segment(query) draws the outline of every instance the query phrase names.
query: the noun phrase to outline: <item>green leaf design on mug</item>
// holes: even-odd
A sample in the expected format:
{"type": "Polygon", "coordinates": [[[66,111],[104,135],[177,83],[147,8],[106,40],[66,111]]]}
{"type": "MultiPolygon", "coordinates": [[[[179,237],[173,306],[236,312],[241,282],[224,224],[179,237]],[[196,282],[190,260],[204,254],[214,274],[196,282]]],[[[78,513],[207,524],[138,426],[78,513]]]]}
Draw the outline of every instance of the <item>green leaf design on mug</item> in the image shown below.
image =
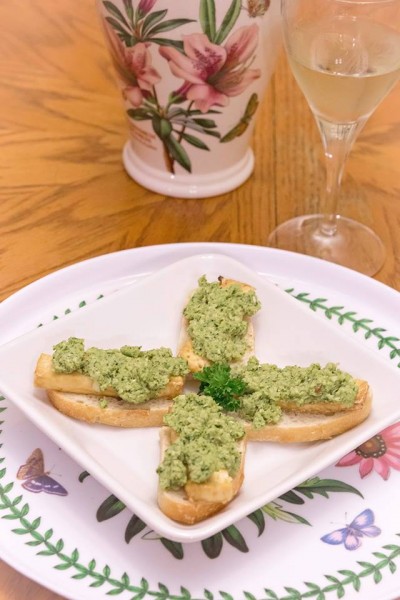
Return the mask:
{"type": "Polygon", "coordinates": [[[180,19],[172,19],[158,24],[153,27],[149,30],[147,36],[152,39],[150,40],[154,43],[157,38],[153,37],[157,34],[166,32],[172,30],[188,23],[194,21],[190,19],[178,18],[180,19]]]}
{"type": "Polygon", "coordinates": [[[220,44],[226,39],[233,28],[239,16],[242,5],[241,4],[241,0],[233,0],[223,20],[220,28],[217,32],[214,40],[216,44],[220,44]]]}
{"type": "Polygon", "coordinates": [[[114,5],[111,1],[105,0],[103,0],[103,4],[110,14],[114,16],[123,25],[129,30],[131,25],[125,18],[123,14],[116,5],[114,5]]]}
{"type": "Polygon", "coordinates": [[[165,144],[173,160],[179,163],[184,169],[190,173],[192,169],[191,162],[187,152],[180,142],[178,142],[172,134],[165,138],[165,144]]]}
{"type": "Polygon", "coordinates": [[[159,11],[151,12],[146,16],[143,22],[142,29],[143,36],[147,36],[152,27],[158,24],[166,15],[169,10],[165,9],[159,11]]]}
{"type": "Polygon", "coordinates": [[[203,33],[205,33],[210,41],[214,42],[216,33],[216,13],[215,4],[214,0],[200,0],[199,20],[202,28],[203,33]]]}
{"type": "Polygon", "coordinates": [[[258,107],[259,103],[258,97],[256,93],[253,93],[250,98],[248,102],[244,113],[239,122],[226,134],[220,139],[220,143],[225,143],[231,141],[237,137],[241,136],[247,129],[258,107]]]}
{"type": "MultiPolygon", "coordinates": [[[[161,33],[168,32],[187,24],[193,22],[193,19],[183,18],[179,18],[167,20],[163,20],[168,13],[168,9],[161,10],[147,13],[140,10],[135,10],[130,2],[124,2],[126,14],[126,17],[116,5],[109,0],[103,0],[103,5],[109,14],[104,18],[113,28],[118,34],[121,39],[129,48],[140,42],[151,42],[162,45],[167,45],[169,40],[155,37],[161,33]]],[[[175,40],[174,44],[180,51],[183,47],[181,42],[175,40]]]]}
{"type": "Polygon", "coordinates": [[[187,142],[197,148],[209,151],[209,147],[199,138],[190,134],[184,133],[183,132],[182,137],[186,142],[187,142]]]}

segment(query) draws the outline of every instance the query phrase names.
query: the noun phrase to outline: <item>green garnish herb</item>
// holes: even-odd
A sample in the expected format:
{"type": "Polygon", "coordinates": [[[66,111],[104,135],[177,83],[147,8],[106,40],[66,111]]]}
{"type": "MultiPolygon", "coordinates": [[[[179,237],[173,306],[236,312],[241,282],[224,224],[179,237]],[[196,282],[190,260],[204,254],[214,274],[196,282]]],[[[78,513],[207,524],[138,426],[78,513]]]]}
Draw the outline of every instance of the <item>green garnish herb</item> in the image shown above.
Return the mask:
{"type": "Polygon", "coordinates": [[[99,405],[101,409],[104,409],[108,407],[108,399],[105,397],[101,397],[99,400],[99,405]]]}
{"type": "Polygon", "coordinates": [[[228,411],[236,411],[240,406],[239,396],[244,393],[246,386],[245,382],[239,377],[232,375],[230,366],[226,364],[215,364],[205,368],[200,372],[194,374],[194,378],[200,381],[199,395],[211,396],[214,400],[218,404],[228,411]]]}

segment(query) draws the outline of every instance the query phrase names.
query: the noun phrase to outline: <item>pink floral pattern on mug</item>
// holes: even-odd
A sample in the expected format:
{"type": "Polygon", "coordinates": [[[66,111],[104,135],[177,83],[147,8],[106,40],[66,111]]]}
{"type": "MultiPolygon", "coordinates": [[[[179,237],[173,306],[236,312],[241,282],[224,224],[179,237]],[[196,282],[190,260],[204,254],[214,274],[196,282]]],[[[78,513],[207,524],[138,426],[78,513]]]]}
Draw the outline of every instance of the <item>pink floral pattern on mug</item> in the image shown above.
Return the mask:
{"type": "Polygon", "coordinates": [[[107,27],[107,32],[112,54],[114,65],[116,69],[124,98],[128,100],[133,107],[139,107],[143,102],[144,97],[148,92],[150,95],[154,87],[161,79],[160,75],[152,66],[152,60],[151,55],[145,44],[141,42],[131,47],[125,47],[110,27],[107,27]]]}
{"type": "Polygon", "coordinates": [[[235,125],[227,132],[220,132],[218,122],[219,109],[229,106],[231,98],[242,95],[261,74],[260,69],[252,67],[259,43],[259,26],[254,21],[254,17],[263,15],[269,7],[269,1],[248,3],[247,14],[252,23],[235,28],[239,17],[243,12],[242,0],[233,0],[225,14],[219,15],[216,0],[199,0],[198,21],[199,31],[181,35],[175,39],[170,36],[170,32],[194,23],[193,19],[182,17],[168,20],[168,8],[153,10],[159,0],[140,0],[136,7],[133,0],[123,0],[124,11],[110,0],[102,0],[104,11],[104,26],[113,62],[127,107],[127,115],[131,121],[150,121],[153,132],[161,142],[166,170],[174,174],[176,163],[188,172],[192,172],[192,162],[189,152],[190,146],[205,152],[210,150],[206,140],[209,136],[223,143],[230,142],[245,132],[258,107],[258,95],[254,93],[244,100],[243,111],[235,125]],[[183,81],[164,98],[157,88],[164,78],[158,63],[155,69],[155,52],[163,58],[166,66],[175,77],[183,81]]]}
{"type": "Polygon", "coordinates": [[[160,54],[169,61],[171,70],[174,75],[185,80],[183,86],[178,92],[193,102],[196,107],[202,112],[207,112],[213,105],[224,106],[229,105],[229,97],[240,95],[251,83],[261,75],[260,69],[250,69],[249,64],[253,59],[258,43],[258,25],[242,27],[229,37],[224,46],[211,43],[206,34],[195,34],[183,36],[184,54],[173,48],[160,47],[160,54]]]}

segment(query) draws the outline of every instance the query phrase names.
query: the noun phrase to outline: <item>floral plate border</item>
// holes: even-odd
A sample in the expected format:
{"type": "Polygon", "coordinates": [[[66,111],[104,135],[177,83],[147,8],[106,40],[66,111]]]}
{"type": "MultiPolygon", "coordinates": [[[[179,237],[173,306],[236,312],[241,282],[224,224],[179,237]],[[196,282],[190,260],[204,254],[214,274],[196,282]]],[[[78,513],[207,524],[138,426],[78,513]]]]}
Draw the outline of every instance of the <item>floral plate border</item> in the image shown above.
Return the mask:
{"type": "MultiPolygon", "coordinates": [[[[58,537],[52,527],[45,527],[41,517],[36,517],[25,494],[14,495],[18,482],[10,479],[6,455],[0,457],[0,514],[4,520],[12,523],[11,532],[16,535],[39,556],[53,557],[52,567],[58,571],[66,571],[73,580],[84,580],[88,587],[107,595],[120,595],[125,598],[155,598],[161,600],[193,600],[198,597],[207,600],[231,600],[244,597],[248,600],[301,600],[306,597],[318,599],[348,597],[361,594],[364,600],[371,590],[364,587],[369,582],[380,585],[388,576],[397,574],[400,546],[393,533],[391,542],[381,545],[367,560],[357,561],[353,568],[331,570],[324,583],[305,582],[300,585],[283,587],[283,591],[279,593],[270,587],[263,586],[261,594],[244,590],[239,592],[240,597],[220,589],[216,592],[205,589],[193,592],[181,584],[179,591],[170,592],[170,587],[164,583],[152,584],[145,576],[133,584],[133,576],[125,572],[119,578],[114,575],[115,569],[99,560],[82,560],[81,553],[77,548],[68,551],[63,539],[58,537]]],[[[399,338],[389,333],[386,327],[376,326],[373,318],[362,316],[357,310],[348,310],[342,302],[334,304],[326,297],[315,296],[313,292],[304,292],[291,288],[286,290],[314,311],[342,326],[349,326],[354,334],[361,334],[380,351],[386,352],[388,359],[400,368],[400,353],[399,338]]],[[[339,481],[333,478],[319,477],[307,488],[295,489],[256,513],[248,518],[256,526],[259,538],[265,531],[265,520],[307,524],[307,519],[285,508],[285,501],[294,504],[304,504],[301,494],[310,500],[318,494],[327,497],[337,491],[347,492],[362,495],[355,487],[342,481],[343,489],[338,489],[339,481]]],[[[233,549],[248,553],[248,546],[240,527],[233,526],[219,536],[219,542],[214,541],[202,551],[208,558],[218,557],[222,548],[222,542],[229,546],[228,552],[233,549]],[[219,553],[215,549],[219,544],[219,553]]],[[[99,506],[97,521],[107,520],[125,508],[117,505],[117,499],[108,498],[99,506]]],[[[144,531],[145,526],[133,520],[134,516],[130,520],[130,539],[144,531]]],[[[168,546],[168,540],[161,540],[165,549],[176,559],[183,559],[175,545],[168,546]]],[[[3,431],[7,426],[7,401],[2,397],[0,403],[3,431]]],[[[84,306],[87,301],[81,300],[75,308],[84,306]]],[[[66,307],[62,312],[67,315],[73,309],[66,307]]],[[[65,593],[61,585],[56,591],[65,593]]],[[[367,597],[383,599],[383,595],[367,597]]],[[[188,253],[193,245],[187,245],[188,253]]],[[[59,313],[51,318],[59,318],[59,313]]],[[[82,484],[85,478],[81,473],[82,484]]],[[[391,595],[384,598],[395,598],[391,595]]]]}

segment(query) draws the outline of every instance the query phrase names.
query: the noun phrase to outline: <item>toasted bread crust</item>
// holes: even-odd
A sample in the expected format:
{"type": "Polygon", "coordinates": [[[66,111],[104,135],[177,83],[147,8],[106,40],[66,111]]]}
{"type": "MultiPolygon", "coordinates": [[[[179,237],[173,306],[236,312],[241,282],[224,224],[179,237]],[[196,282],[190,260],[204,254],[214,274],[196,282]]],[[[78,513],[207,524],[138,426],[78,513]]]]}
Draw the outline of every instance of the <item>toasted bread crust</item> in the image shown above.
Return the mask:
{"type": "MultiPolygon", "coordinates": [[[[112,388],[101,390],[96,382],[89,377],[80,373],[64,374],[55,372],[52,367],[52,356],[45,354],[41,354],[37,363],[34,376],[34,384],[38,387],[44,388],[50,390],[54,390],[79,394],[85,394],[101,396],[117,397],[117,392],[112,388]]],[[[171,378],[167,385],[155,393],[155,399],[171,399],[182,392],[184,383],[184,378],[180,376],[171,378]]]]}
{"type": "MultiPolygon", "coordinates": [[[[179,356],[187,361],[190,372],[195,373],[200,371],[205,367],[210,366],[211,362],[207,359],[195,353],[192,341],[188,333],[188,321],[184,316],[182,320],[180,340],[178,354],[179,356]]],[[[245,354],[241,360],[236,362],[241,363],[247,362],[248,358],[254,354],[254,330],[250,319],[246,317],[247,329],[245,340],[247,349],[245,354]]],[[[225,278],[221,276],[219,279],[220,286],[224,288],[233,285],[239,285],[244,292],[254,291],[254,288],[248,284],[231,279],[225,278]]]]}
{"type": "MultiPolygon", "coordinates": [[[[372,395],[367,381],[357,380],[359,388],[355,404],[352,408],[339,411],[333,414],[326,414],[319,412],[307,413],[301,411],[285,413],[279,423],[275,425],[267,425],[259,429],[252,428],[250,424],[246,424],[247,439],[251,441],[266,441],[288,443],[310,442],[329,439],[350,429],[361,423],[369,416],[372,406],[372,395]]],[[[307,406],[314,407],[311,403],[307,406]]]]}
{"type": "MultiPolygon", "coordinates": [[[[223,509],[238,493],[243,482],[244,474],[245,440],[241,440],[240,444],[241,448],[241,463],[237,474],[232,479],[226,471],[220,471],[216,473],[206,483],[198,484],[189,481],[183,490],[176,491],[167,491],[158,486],[158,504],[163,513],[173,520],[183,524],[191,525],[207,518],[223,509]]],[[[160,431],[160,447],[161,461],[172,440],[172,430],[164,426],[160,431]]]]}
{"type": "Polygon", "coordinates": [[[107,397],[107,404],[104,408],[100,404],[100,397],[95,395],[79,394],[54,390],[46,390],[49,400],[56,409],[67,416],[89,423],[97,423],[119,427],[128,428],[157,427],[161,427],[163,423],[163,418],[169,410],[173,401],[169,399],[161,399],[149,401],[138,405],[128,403],[118,398],[111,397],[107,397]]]}
{"type": "Polygon", "coordinates": [[[341,411],[349,411],[358,410],[363,404],[365,400],[365,395],[367,392],[366,388],[369,385],[364,381],[360,380],[356,380],[359,388],[354,405],[350,407],[339,403],[340,402],[312,402],[301,405],[296,404],[295,402],[285,401],[279,401],[278,403],[285,413],[293,413],[300,414],[298,413],[312,414],[331,415],[336,414],[341,411]]]}

